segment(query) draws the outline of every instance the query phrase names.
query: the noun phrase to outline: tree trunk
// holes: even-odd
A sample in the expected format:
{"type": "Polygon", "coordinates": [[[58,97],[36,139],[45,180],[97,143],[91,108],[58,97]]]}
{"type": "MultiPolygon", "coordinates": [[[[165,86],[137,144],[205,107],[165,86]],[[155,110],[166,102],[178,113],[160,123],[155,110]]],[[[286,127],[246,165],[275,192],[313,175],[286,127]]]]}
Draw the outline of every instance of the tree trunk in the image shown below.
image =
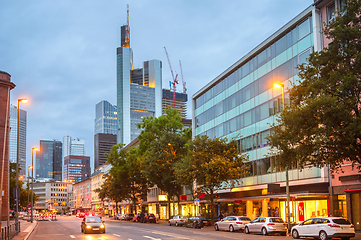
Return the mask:
{"type": "Polygon", "coordinates": [[[212,227],[214,225],[213,206],[214,205],[213,198],[213,190],[211,190],[210,193],[211,208],[210,212],[211,222],[212,227]]]}
{"type": "Polygon", "coordinates": [[[168,219],[170,219],[170,196],[168,193],[167,197],[168,199],[167,198],[168,202],[167,200],[168,208],[168,219]]]}

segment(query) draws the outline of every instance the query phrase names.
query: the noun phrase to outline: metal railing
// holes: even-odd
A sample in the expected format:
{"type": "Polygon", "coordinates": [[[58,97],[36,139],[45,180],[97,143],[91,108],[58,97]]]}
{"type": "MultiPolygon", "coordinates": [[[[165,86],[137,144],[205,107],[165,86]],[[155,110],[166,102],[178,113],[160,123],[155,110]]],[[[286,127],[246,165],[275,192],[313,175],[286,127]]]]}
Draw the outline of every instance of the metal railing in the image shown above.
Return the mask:
{"type": "Polygon", "coordinates": [[[9,240],[11,239],[20,232],[20,222],[16,222],[18,223],[11,224],[8,226],[2,227],[1,230],[1,240],[9,240]]]}

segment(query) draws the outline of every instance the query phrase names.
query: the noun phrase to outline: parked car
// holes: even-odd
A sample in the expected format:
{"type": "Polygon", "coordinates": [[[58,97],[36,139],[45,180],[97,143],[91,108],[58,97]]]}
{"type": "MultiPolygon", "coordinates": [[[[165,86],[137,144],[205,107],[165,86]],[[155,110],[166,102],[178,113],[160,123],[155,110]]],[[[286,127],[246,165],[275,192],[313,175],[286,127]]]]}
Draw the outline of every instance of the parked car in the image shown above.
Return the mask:
{"type": "Polygon", "coordinates": [[[152,223],[156,223],[156,218],[154,214],[152,213],[147,213],[149,214],[145,214],[144,221],[147,222],[152,223]]]}
{"type": "Polygon", "coordinates": [[[120,214],[116,214],[113,216],[114,220],[120,220],[120,214]]]}
{"type": "Polygon", "coordinates": [[[347,219],[339,217],[319,217],[315,218],[310,218],[295,226],[291,229],[292,237],[296,239],[300,237],[310,237],[319,238],[320,240],[324,240],[332,238],[340,238],[343,240],[348,240],[352,237],[355,237],[355,230],[354,225],[351,224],[347,219]]]}
{"type": "Polygon", "coordinates": [[[204,227],[204,226],[206,222],[207,224],[208,220],[201,216],[199,217],[190,217],[185,225],[187,227],[194,228],[198,228],[200,229],[204,227]]]}
{"type": "Polygon", "coordinates": [[[85,234],[87,233],[94,232],[105,233],[105,225],[101,218],[96,216],[88,216],[84,218],[81,224],[81,232],[85,234]]]}
{"type": "Polygon", "coordinates": [[[84,212],[80,212],[78,216],[80,218],[84,218],[88,215],[84,212]]]}
{"type": "Polygon", "coordinates": [[[174,216],[171,220],[170,218],[168,222],[169,226],[173,225],[177,226],[181,226],[186,224],[188,219],[187,218],[187,217],[181,215],[178,215],[174,216]]]}
{"type": "Polygon", "coordinates": [[[284,236],[286,235],[287,231],[286,225],[283,221],[282,218],[274,217],[259,217],[246,224],[245,229],[245,233],[248,234],[251,232],[261,233],[264,235],[266,235],[270,233],[279,233],[284,236]]]}
{"type": "Polygon", "coordinates": [[[122,214],[122,216],[121,214],[119,219],[122,220],[126,220],[126,214],[122,214]]]}
{"type": "Polygon", "coordinates": [[[134,216],[132,220],[134,221],[132,222],[140,222],[141,220],[140,214],[138,214],[134,216]]]}
{"type": "Polygon", "coordinates": [[[133,213],[130,213],[126,214],[125,220],[128,221],[129,221],[133,220],[134,214],[133,213]]]}
{"type": "Polygon", "coordinates": [[[216,231],[221,230],[228,230],[231,232],[232,232],[245,229],[245,225],[251,221],[252,220],[247,217],[241,216],[228,216],[217,222],[216,222],[214,226],[216,231]]]}

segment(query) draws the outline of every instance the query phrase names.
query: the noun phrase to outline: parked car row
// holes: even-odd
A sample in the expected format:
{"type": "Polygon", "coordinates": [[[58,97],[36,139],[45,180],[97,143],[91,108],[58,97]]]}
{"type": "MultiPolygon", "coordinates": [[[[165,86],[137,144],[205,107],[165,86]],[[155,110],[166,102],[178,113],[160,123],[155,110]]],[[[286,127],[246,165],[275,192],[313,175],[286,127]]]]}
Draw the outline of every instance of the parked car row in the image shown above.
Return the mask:
{"type": "MultiPolygon", "coordinates": [[[[141,222],[141,215],[139,214],[134,215],[133,213],[130,213],[126,214],[118,214],[114,215],[114,219],[117,220],[131,221],[136,222],[141,222]]],[[[156,218],[154,214],[152,213],[146,213],[145,212],[143,221],[144,223],[148,222],[152,223],[156,223],[156,218]]]]}
{"type": "Polygon", "coordinates": [[[188,217],[180,215],[176,215],[168,221],[169,226],[173,225],[178,226],[182,226],[194,228],[201,228],[205,226],[206,225],[211,225],[211,220],[205,218],[201,216],[193,217],[188,218],[188,217]]]}
{"type": "MultiPolygon", "coordinates": [[[[316,239],[324,240],[334,238],[341,238],[341,240],[348,240],[353,237],[355,237],[355,232],[354,225],[344,218],[338,217],[317,217],[308,219],[293,227],[292,226],[291,233],[293,238],[297,239],[300,237],[312,237],[316,239]]],[[[223,230],[234,232],[232,231],[243,230],[247,234],[252,232],[257,233],[262,233],[264,236],[272,233],[278,233],[285,236],[287,232],[287,225],[281,218],[275,217],[259,217],[251,221],[248,217],[240,216],[229,216],[217,222],[214,225],[216,231],[223,230]]]]}

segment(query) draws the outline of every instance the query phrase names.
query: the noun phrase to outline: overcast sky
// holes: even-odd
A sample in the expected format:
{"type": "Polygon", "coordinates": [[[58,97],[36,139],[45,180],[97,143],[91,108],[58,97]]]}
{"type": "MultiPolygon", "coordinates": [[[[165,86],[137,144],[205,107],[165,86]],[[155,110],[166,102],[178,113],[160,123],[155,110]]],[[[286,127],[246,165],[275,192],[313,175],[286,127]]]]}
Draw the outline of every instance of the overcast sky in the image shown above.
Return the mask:
{"type": "MultiPolygon", "coordinates": [[[[191,119],[191,97],[196,92],[314,2],[310,0],[260,0],[256,1],[238,0],[217,1],[213,0],[127,0],[63,0],[59,1],[47,0],[13,0],[0,2],[0,70],[10,73],[12,82],[17,85],[11,92],[11,103],[16,106],[18,98],[28,98],[29,102],[20,106],[27,111],[27,163],[31,163],[31,148],[39,145],[40,140],[62,140],[63,136],[86,139],[86,155],[91,157],[91,166],[93,170],[93,158],[95,105],[102,100],[106,100],[115,105],[116,101],[116,48],[120,46],[120,27],[126,23],[127,16],[126,5],[130,5],[130,40],[133,51],[134,68],[142,67],[143,61],[157,59],[163,61],[163,88],[168,88],[171,74],[163,46],[166,46],[174,71],[180,74],[179,60],[182,61],[184,79],[187,83],[189,104],[187,117],[191,119]]],[[[176,90],[182,91],[181,83],[176,90]]]]}

